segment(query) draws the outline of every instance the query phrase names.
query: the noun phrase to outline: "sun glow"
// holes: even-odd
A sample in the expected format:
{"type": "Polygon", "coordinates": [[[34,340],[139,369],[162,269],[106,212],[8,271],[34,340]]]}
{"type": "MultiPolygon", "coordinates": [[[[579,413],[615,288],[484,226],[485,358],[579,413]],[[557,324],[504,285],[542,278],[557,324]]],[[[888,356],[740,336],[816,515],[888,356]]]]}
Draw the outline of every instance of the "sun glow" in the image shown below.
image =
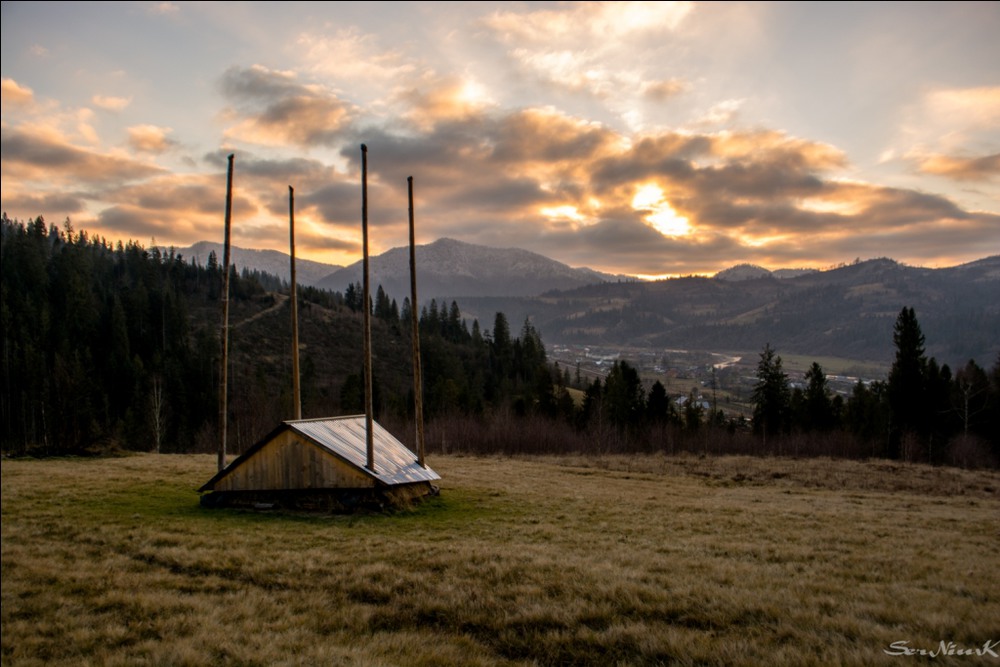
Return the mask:
{"type": "Polygon", "coordinates": [[[655,184],[647,184],[638,188],[632,200],[632,207],[636,210],[649,212],[643,218],[652,227],[665,236],[675,237],[689,235],[692,230],[688,218],[678,214],[666,199],[662,188],[655,184]]]}
{"type": "Polygon", "coordinates": [[[465,104],[474,108],[480,108],[487,105],[491,102],[488,91],[482,85],[475,81],[470,80],[465,82],[458,93],[457,98],[465,104]]]}
{"type": "Polygon", "coordinates": [[[582,212],[577,206],[569,205],[560,205],[558,206],[545,207],[538,209],[539,213],[546,218],[546,225],[552,229],[564,229],[568,228],[576,230],[593,225],[599,220],[585,207],[582,212]]]}
{"type": "Polygon", "coordinates": [[[539,209],[542,214],[551,219],[568,219],[577,222],[582,222],[586,219],[578,210],[575,206],[567,205],[551,207],[539,209]]]}

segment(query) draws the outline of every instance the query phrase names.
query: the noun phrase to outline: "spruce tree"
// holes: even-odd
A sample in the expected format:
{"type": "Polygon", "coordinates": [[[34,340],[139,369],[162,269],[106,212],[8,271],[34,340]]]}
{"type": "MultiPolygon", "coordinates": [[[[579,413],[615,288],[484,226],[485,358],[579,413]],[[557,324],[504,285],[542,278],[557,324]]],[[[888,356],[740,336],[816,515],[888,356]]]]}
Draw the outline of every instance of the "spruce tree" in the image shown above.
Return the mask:
{"type": "Polygon", "coordinates": [[[761,354],[757,369],[757,382],[754,387],[752,401],[754,405],[753,414],[753,430],[762,435],[765,445],[768,437],[780,434],[785,429],[790,401],[790,388],[788,378],[782,368],[782,360],[768,342],[761,354]]]}
{"type": "Polygon", "coordinates": [[[901,453],[901,442],[905,435],[915,436],[928,427],[928,410],[931,406],[926,404],[926,382],[927,362],[924,345],[925,340],[913,308],[904,307],[898,315],[894,328],[893,341],[896,348],[895,359],[888,376],[887,395],[891,421],[890,458],[898,458],[901,453]]]}

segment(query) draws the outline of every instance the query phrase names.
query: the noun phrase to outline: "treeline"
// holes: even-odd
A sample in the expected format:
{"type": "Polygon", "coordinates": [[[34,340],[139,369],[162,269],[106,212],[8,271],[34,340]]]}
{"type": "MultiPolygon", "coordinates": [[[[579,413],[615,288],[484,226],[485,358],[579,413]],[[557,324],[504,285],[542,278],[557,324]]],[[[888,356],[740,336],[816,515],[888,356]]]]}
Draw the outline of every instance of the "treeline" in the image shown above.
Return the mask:
{"type": "Polygon", "coordinates": [[[831,393],[825,372],[815,361],[805,375],[803,387],[792,387],[780,357],[768,344],[761,353],[753,395],[752,431],[766,449],[769,437],[773,447],[802,434],[821,439],[847,441],[856,455],[955,465],[996,467],[1000,462],[1000,353],[989,372],[972,359],[955,372],[925,354],[925,339],[913,308],[904,307],[897,317],[893,334],[895,357],[887,379],[867,384],[859,381],[847,398],[831,393]]]}
{"type": "MultiPolygon", "coordinates": [[[[848,397],[832,393],[822,368],[814,364],[801,385],[793,385],[770,344],[762,351],[748,418],[719,411],[697,395],[669,396],[660,381],[647,386],[629,361],[616,361],[606,377],[586,380],[579,371],[549,361],[541,337],[529,319],[513,332],[505,315],[497,312],[489,330],[464,320],[458,303],[431,300],[419,313],[428,449],[477,453],[576,453],[679,452],[880,457],[971,466],[996,466],[1000,458],[1000,356],[989,372],[971,360],[955,372],[925,354],[923,337],[912,308],[901,311],[893,339],[897,359],[886,382],[858,383],[848,397]]],[[[214,255],[201,267],[173,253],[132,243],[114,245],[65,226],[48,226],[42,218],[23,223],[2,218],[3,385],[0,389],[0,425],[4,453],[48,455],[121,448],[170,452],[212,451],[217,443],[221,269],[214,255]]],[[[291,415],[288,286],[273,275],[231,271],[231,297],[234,326],[229,409],[229,451],[238,454],[291,415]]],[[[303,415],[310,418],[362,412],[363,407],[361,347],[362,288],[351,284],[344,294],[300,287],[303,415]]],[[[412,445],[413,395],[410,358],[411,303],[397,303],[379,286],[372,298],[376,418],[412,445]]]]}
{"type": "MultiPolygon", "coordinates": [[[[5,453],[59,454],[81,452],[101,445],[141,442],[144,449],[175,449],[198,440],[201,433],[215,428],[217,409],[219,328],[206,326],[206,305],[219,300],[223,273],[213,255],[205,268],[184,261],[181,256],[132,243],[116,245],[74,229],[67,219],[62,230],[39,217],[26,223],[11,220],[4,213],[0,222],[2,269],[0,311],[3,333],[3,384],[0,388],[0,429],[5,453]]],[[[231,274],[231,297],[243,301],[265,293],[258,276],[231,274]]]]}
{"type": "MultiPolygon", "coordinates": [[[[213,253],[201,267],[172,252],[131,242],[114,244],[74,229],[68,220],[61,228],[37,218],[24,223],[2,216],[2,279],[3,383],[0,387],[0,443],[5,454],[53,455],[105,451],[116,448],[173,452],[210,451],[217,446],[222,267],[213,253]]],[[[432,300],[420,312],[425,413],[429,419],[458,414],[483,417],[501,406],[511,406],[518,414],[553,413],[559,395],[565,411],[572,411],[572,398],[555,387],[539,334],[528,322],[515,337],[502,313],[497,314],[491,331],[481,331],[477,320],[469,328],[454,300],[446,307],[432,300]]],[[[288,307],[275,296],[288,294],[288,284],[268,274],[230,269],[231,353],[228,451],[241,452],[291,414],[288,307]]],[[[303,336],[302,391],[305,417],[358,413],[363,406],[360,353],[361,285],[351,285],[345,294],[301,286],[299,292],[303,336]]],[[[408,298],[400,308],[379,286],[372,300],[376,361],[375,404],[381,418],[398,421],[413,417],[410,351],[411,312],[408,298]]]]}
{"type": "MultiPolygon", "coordinates": [[[[989,372],[971,359],[955,372],[925,354],[924,339],[913,308],[904,308],[898,316],[892,343],[897,356],[886,381],[858,382],[847,397],[833,392],[822,366],[814,362],[801,382],[792,382],[775,350],[768,343],[761,354],[749,407],[750,418],[724,413],[696,393],[671,397],[659,380],[647,387],[636,368],[624,359],[615,362],[606,376],[587,381],[569,369],[547,361],[543,342],[529,320],[524,323],[518,338],[511,337],[505,316],[498,312],[492,332],[481,333],[476,321],[470,333],[455,302],[445,309],[432,301],[419,318],[428,382],[425,388],[431,451],[486,453],[564,453],[691,452],[725,454],[825,456],[860,458],[882,458],[976,467],[996,467],[1000,462],[1000,354],[989,372]]],[[[374,308],[394,331],[399,329],[395,304],[379,290],[374,308]]],[[[404,301],[402,318],[406,321],[409,305],[404,301]]],[[[401,415],[382,413],[390,421],[401,415]]],[[[360,375],[352,385],[360,388],[360,375]]]]}

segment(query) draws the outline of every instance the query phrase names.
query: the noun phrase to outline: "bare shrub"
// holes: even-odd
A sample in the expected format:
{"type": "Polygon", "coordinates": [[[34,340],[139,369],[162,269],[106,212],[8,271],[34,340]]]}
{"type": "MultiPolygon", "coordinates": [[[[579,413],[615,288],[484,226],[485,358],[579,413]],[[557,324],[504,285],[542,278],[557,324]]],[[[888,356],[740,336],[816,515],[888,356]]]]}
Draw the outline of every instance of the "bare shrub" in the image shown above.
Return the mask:
{"type": "Polygon", "coordinates": [[[988,442],[974,435],[968,434],[963,434],[954,438],[950,443],[947,455],[947,463],[953,466],[969,469],[983,469],[1000,467],[1000,462],[991,450],[988,442]]]}

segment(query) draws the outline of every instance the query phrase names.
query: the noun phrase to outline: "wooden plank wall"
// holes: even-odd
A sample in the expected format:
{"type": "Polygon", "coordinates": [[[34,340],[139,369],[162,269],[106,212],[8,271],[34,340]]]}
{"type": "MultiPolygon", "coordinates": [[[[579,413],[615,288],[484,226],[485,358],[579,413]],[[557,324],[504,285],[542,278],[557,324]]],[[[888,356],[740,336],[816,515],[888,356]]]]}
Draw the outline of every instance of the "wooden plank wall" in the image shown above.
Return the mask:
{"type": "Polygon", "coordinates": [[[215,484],[215,491],[267,490],[274,489],[365,488],[373,488],[376,481],[312,443],[304,440],[291,431],[286,430],[279,434],[249,458],[215,484]]]}

